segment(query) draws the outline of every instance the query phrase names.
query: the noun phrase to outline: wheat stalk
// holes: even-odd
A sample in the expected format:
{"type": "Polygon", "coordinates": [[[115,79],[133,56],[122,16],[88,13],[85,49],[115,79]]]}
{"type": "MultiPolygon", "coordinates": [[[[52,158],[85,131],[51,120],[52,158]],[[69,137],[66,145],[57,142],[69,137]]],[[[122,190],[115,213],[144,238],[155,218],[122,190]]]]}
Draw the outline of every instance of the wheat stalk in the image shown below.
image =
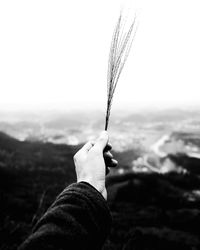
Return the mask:
{"type": "Polygon", "coordinates": [[[105,124],[105,130],[107,130],[109,121],[112,103],[115,90],[120,76],[128,56],[136,33],[136,28],[134,32],[133,32],[136,20],[136,16],[134,19],[127,32],[125,31],[124,30],[125,26],[125,22],[122,21],[122,14],[120,14],[116,25],[114,31],[112,39],[111,44],[108,63],[107,84],[107,106],[105,124]]]}

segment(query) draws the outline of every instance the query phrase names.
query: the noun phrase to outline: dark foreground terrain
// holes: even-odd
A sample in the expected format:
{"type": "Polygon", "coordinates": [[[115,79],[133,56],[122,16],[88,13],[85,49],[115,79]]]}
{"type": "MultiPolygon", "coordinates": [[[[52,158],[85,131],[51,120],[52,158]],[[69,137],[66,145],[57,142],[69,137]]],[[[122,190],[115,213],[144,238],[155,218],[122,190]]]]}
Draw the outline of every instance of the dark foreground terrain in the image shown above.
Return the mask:
{"type": "MultiPolygon", "coordinates": [[[[165,250],[179,250],[195,250],[200,249],[200,180],[198,174],[200,165],[195,162],[195,166],[191,166],[192,171],[185,174],[174,173],[162,175],[158,174],[125,172],[125,174],[121,175],[114,174],[109,176],[107,180],[109,201],[109,205],[111,209],[113,217],[113,223],[110,235],[104,247],[106,249],[165,250]]],[[[75,181],[75,174],[72,159],[73,154],[77,151],[78,147],[72,147],[64,145],[55,145],[48,143],[47,144],[36,142],[20,142],[0,132],[0,250],[14,250],[27,236],[37,220],[49,206],[59,192],[67,185],[75,181]]],[[[190,169],[189,162],[187,168],[190,169]]]]}

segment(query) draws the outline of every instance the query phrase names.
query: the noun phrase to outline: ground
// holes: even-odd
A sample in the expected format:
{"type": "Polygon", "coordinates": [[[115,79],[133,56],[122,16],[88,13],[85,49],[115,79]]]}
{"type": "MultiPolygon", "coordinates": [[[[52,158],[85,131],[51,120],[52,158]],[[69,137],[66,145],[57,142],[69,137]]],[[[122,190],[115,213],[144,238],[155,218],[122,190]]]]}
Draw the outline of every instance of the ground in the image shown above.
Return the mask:
{"type": "MultiPolygon", "coordinates": [[[[184,174],[182,173],[161,174],[145,173],[135,173],[128,171],[127,164],[125,173],[121,175],[115,173],[107,177],[108,197],[108,202],[113,218],[113,222],[110,234],[103,249],[120,249],[127,250],[131,249],[144,250],[170,249],[193,250],[200,249],[200,179],[197,171],[199,166],[196,161],[193,167],[191,162],[186,161],[188,172],[184,174]]],[[[36,221],[44,212],[63,188],[67,185],[75,181],[75,175],[72,157],[79,147],[72,147],[65,145],[54,145],[50,143],[28,142],[20,142],[4,134],[0,134],[0,238],[0,250],[14,250],[27,237],[36,221]]],[[[131,151],[126,154],[120,154],[121,164],[123,168],[123,157],[130,157],[131,151]]]]}

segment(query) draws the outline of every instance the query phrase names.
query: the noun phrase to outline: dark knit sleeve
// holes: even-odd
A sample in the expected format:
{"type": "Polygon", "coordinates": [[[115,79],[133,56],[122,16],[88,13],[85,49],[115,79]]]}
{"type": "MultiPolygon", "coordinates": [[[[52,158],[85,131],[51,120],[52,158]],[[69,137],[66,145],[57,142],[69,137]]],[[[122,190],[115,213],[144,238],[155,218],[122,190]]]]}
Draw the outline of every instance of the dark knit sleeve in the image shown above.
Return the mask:
{"type": "Polygon", "coordinates": [[[64,250],[79,249],[90,250],[101,249],[109,231],[111,223],[111,216],[106,202],[102,195],[91,185],[85,182],[82,182],[73,184],[68,187],[60,194],[52,205],[38,222],[29,238],[20,246],[19,250],[64,250]]]}

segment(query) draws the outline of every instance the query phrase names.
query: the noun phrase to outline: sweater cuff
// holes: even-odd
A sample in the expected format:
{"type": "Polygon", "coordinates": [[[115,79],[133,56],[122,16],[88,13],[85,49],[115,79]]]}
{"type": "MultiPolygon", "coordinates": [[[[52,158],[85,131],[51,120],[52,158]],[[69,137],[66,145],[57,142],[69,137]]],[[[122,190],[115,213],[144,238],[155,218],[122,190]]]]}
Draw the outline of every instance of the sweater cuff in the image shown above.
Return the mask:
{"type": "Polygon", "coordinates": [[[99,194],[106,203],[107,205],[107,201],[106,200],[100,192],[92,185],[88,182],[84,181],[80,181],[82,182],[76,182],[79,183],[84,183],[84,184],[89,186],[90,188],[94,189],[97,193],[98,196],[99,194]]]}
{"type": "Polygon", "coordinates": [[[79,193],[85,195],[95,204],[105,212],[110,219],[109,221],[111,221],[111,215],[110,210],[108,206],[107,202],[101,193],[93,186],[87,182],[83,181],[79,182],[71,184],[64,189],[57,198],[57,199],[62,196],[66,194],[64,193],[71,191],[77,193],[79,193]]]}
{"type": "Polygon", "coordinates": [[[107,222],[107,226],[110,227],[112,222],[112,219],[110,210],[107,202],[103,196],[97,189],[87,182],[83,181],[75,183],[74,183],[65,188],[61,194],[59,195],[57,199],[60,197],[64,195],[65,197],[65,193],[72,192],[72,193],[81,194],[86,197],[86,201],[89,201],[93,203],[98,213],[102,213],[103,216],[105,216],[107,222]]]}

